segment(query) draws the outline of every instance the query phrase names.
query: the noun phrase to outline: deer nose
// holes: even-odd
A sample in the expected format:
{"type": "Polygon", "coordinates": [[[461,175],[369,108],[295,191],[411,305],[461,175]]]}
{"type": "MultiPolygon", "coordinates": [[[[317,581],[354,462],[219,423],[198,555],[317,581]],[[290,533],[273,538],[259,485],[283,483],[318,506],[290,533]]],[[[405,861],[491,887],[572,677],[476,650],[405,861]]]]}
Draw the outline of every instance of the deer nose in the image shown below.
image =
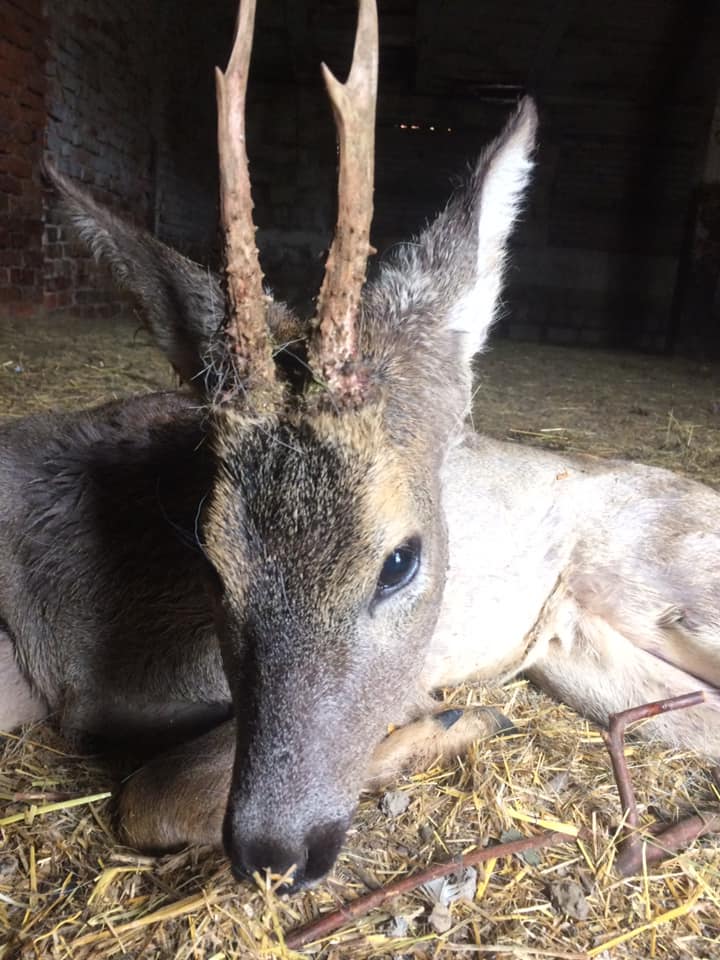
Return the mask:
{"type": "Polygon", "coordinates": [[[237,879],[246,879],[252,876],[256,871],[262,874],[267,870],[276,875],[284,875],[290,873],[291,880],[290,887],[294,888],[300,885],[304,876],[307,852],[303,846],[286,845],[269,839],[258,839],[234,844],[231,853],[232,872],[237,879]]]}
{"type": "Polygon", "coordinates": [[[262,874],[267,870],[276,875],[289,874],[290,882],[280,888],[280,892],[295,892],[320,881],[333,866],[343,842],[347,826],[344,822],[335,822],[311,829],[305,836],[303,843],[287,843],[271,837],[241,837],[227,818],[225,829],[225,846],[231,861],[232,872],[237,880],[246,880],[256,872],[262,874]]]}

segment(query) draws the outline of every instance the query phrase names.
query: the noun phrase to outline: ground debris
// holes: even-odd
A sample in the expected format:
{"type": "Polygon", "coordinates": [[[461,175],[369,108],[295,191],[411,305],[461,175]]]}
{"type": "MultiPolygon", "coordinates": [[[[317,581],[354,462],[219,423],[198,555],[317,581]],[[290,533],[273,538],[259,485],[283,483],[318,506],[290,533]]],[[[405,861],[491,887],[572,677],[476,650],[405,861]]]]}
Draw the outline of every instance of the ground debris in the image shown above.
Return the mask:
{"type": "Polygon", "coordinates": [[[398,817],[408,809],[410,802],[410,796],[408,791],[389,791],[384,794],[381,801],[381,809],[386,816],[393,818],[398,817]]]}
{"type": "Polygon", "coordinates": [[[567,879],[551,884],[549,889],[550,899],[560,912],[571,918],[579,920],[587,920],[590,910],[583,887],[575,880],[567,879]]]}

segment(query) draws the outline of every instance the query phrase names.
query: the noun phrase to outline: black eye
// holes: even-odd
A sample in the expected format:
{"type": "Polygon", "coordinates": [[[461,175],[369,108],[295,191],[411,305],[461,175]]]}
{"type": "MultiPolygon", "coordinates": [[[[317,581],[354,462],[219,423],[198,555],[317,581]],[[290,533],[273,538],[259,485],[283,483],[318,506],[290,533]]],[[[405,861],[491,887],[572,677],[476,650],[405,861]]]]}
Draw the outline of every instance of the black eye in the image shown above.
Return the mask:
{"type": "Polygon", "coordinates": [[[420,557],[420,545],[419,540],[413,539],[397,547],[389,554],[385,560],[377,583],[376,594],[379,598],[384,597],[396,591],[410,583],[419,569],[420,557]]]}

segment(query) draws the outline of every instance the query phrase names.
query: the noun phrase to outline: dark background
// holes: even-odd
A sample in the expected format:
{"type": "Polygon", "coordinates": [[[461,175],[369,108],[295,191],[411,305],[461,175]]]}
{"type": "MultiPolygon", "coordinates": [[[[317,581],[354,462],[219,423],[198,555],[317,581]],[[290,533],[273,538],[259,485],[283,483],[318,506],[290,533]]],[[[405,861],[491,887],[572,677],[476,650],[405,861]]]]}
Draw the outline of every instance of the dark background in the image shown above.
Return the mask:
{"type": "MultiPolygon", "coordinates": [[[[414,233],[446,200],[454,180],[501,126],[521,93],[532,92],[542,113],[538,167],[528,207],[516,234],[508,294],[498,333],[515,339],[681,352],[703,357],[720,356],[718,277],[720,270],[720,5],[712,0],[513,0],[379,0],[381,44],[374,243],[380,251],[414,233]]],[[[60,168],[90,185],[97,195],[201,262],[217,263],[217,188],[213,65],[226,63],[232,36],[236,0],[31,0],[0,0],[0,316],[74,315],[102,320],[130,308],[58,223],[38,171],[43,149],[55,157],[60,168]]],[[[249,95],[249,153],[263,267],[277,295],[307,306],[318,286],[335,216],[335,137],[318,67],[323,59],[344,79],[350,60],[356,13],[354,0],[260,0],[249,95]]]]}

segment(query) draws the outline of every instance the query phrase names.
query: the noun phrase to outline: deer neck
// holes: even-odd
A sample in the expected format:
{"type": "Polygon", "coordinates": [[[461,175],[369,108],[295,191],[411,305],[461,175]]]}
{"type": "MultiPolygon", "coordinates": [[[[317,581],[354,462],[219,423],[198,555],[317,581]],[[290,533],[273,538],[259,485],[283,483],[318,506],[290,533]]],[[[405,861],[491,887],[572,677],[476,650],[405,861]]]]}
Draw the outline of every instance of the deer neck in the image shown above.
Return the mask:
{"type": "Polygon", "coordinates": [[[421,677],[425,689],[455,684],[469,677],[494,679],[510,676],[531,663],[536,627],[544,607],[569,559],[576,529],[571,482],[563,486],[567,471],[562,457],[470,434],[448,454],[442,476],[443,505],[447,521],[449,542],[449,569],[440,615],[421,677]]]}

